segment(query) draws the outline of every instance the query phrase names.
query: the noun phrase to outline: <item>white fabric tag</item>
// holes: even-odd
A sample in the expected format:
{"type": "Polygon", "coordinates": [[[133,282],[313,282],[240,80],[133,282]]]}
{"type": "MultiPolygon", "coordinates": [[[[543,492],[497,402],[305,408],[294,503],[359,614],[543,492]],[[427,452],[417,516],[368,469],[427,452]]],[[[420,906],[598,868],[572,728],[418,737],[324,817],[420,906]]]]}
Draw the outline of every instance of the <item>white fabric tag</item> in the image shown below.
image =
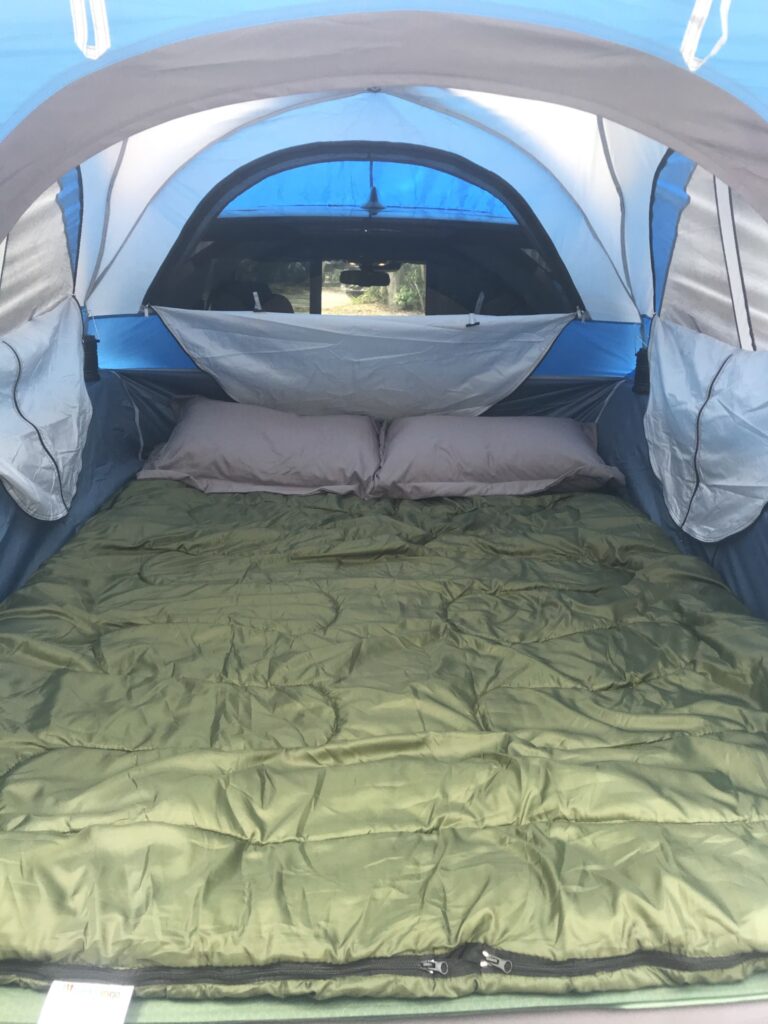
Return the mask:
{"type": "Polygon", "coordinates": [[[133,986],[86,983],[76,983],[57,980],[51,984],[38,1020],[38,1024],[124,1024],[133,992],[133,986]]]}

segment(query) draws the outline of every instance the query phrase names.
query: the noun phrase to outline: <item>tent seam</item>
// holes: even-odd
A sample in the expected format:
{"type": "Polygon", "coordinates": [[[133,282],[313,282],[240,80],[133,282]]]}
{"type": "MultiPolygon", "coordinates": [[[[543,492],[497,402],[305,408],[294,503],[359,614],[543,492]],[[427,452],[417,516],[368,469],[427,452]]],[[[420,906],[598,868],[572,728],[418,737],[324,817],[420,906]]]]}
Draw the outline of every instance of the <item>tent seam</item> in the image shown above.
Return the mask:
{"type": "MultiPolygon", "coordinates": [[[[730,263],[726,250],[726,245],[724,236],[720,200],[718,192],[718,179],[712,174],[712,181],[718,230],[725,274],[727,280],[731,304],[731,311],[738,344],[741,349],[745,348],[738,312],[730,263]]],[[[746,311],[751,336],[752,330],[746,293],[745,289],[742,296],[746,311]]],[[[731,221],[731,225],[733,229],[735,245],[738,259],[738,248],[736,238],[735,222],[731,221]]],[[[731,195],[730,186],[726,186],[730,199],[731,195]]],[[[751,340],[754,347],[754,339],[752,335],[751,340]]],[[[744,284],[742,275],[742,287],[744,290],[744,284]]],[[[741,269],[739,260],[739,271],[741,269]]]]}
{"type": "Polygon", "coordinates": [[[692,510],[694,500],[701,485],[701,478],[699,464],[699,457],[701,445],[701,422],[703,413],[712,396],[716,383],[728,362],[733,358],[734,353],[730,353],[723,361],[711,381],[704,400],[698,411],[696,422],[696,434],[695,447],[693,455],[693,465],[695,476],[695,484],[691,494],[686,512],[679,527],[683,530],[692,510]]]}
{"type": "Polygon", "coordinates": [[[729,186],[728,191],[730,215],[734,233],[734,241],[737,264],[741,285],[744,301],[745,311],[749,332],[752,351],[757,351],[755,335],[751,315],[749,297],[744,275],[738,236],[738,232],[733,203],[733,192],[729,186]]]}
{"type": "MultiPolygon", "coordinates": [[[[113,193],[127,149],[129,139],[123,139],[120,145],[120,149],[111,177],[105,200],[103,221],[99,248],[97,254],[92,275],[92,280],[99,271],[105,251],[111,216],[111,202],[113,193]]],[[[95,285],[91,283],[86,292],[84,298],[84,303],[86,306],[93,292],[95,285]]]]}
{"type": "Polygon", "coordinates": [[[624,196],[610,152],[610,148],[605,130],[604,118],[597,115],[596,122],[606,165],[615,189],[619,203],[620,213],[619,229],[620,241],[620,248],[624,277],[628,291],[631,295],[637,308],[637,303],[632,292],[632,286],[626,246],[626,208],[624,196]]]}

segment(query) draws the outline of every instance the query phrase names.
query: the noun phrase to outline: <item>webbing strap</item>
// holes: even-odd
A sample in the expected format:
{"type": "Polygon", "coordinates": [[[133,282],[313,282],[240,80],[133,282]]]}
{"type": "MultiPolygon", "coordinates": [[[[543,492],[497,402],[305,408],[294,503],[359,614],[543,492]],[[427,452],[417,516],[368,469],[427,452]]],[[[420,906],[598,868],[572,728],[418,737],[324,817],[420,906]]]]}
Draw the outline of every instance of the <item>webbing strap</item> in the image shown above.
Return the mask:
{"type": "Polygon", "coordinates": [[[70,0],[75,43],[88,60],[97,60],[111,47],[111,39],[109,21],[106,4],[108,0],[70,0]]]}
{"type": "Polygon", "coordinates": [[[715,0],[694,0],[694,5],[681,42],[680,52],[689,70],[693,72],[698,71],[703,64],[718,53],[728,38],[728,22],[731,0],[720,0],[719,12],[720,22],[720,35],[707,54],[702,57],[697,56],[698,47],[715,0]]]}

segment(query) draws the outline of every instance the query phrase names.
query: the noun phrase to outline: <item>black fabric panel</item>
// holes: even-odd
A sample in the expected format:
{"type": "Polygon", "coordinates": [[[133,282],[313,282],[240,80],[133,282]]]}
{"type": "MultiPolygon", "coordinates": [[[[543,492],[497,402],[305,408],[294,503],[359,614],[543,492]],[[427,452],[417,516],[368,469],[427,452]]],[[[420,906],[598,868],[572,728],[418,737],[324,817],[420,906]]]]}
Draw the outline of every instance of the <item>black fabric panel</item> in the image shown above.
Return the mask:
{"type": "MultiPolygon", "coordinates": [[[[211,376],[197,369],[119,371],[138,410],[146,455],[157,445],[166,441],[178,417],[180,400],[195,395],[226,401],[231,400],[211,376]]],[[[596,421],[618,382],[617,378],[579,379],[529,378],[511,395],[489,409],[484,416],[549,415],[568,417],[584,422],[596,421]]]]}
{"type": "Polygon", "coordinates": [[[199,369],[171,369],[167,370],[153,370],[119,371],[122,381],[135,406],[142,437],[142,454],[145,459],[154,447],[166,441],[178,419],[183,399],[198,396],[224,401],[232,401],[212,377],[199,369]]]}
{"type": "Polygon", "coordinates": [[[682,552],[703,558],[713,566],[730,588],[756,616],[768,619],[768,585],[763,567],[768,566],[768,508],[764,511],[750,527],[720,542],[711,544],[698,541],[684,533],[672,520],[666,508],[660,486],[652,470],[643,425],[648,396],[635,394],[632,390],[632,381],[622,383],[608,402],[599,422],[599,450],[604,460],[621,469],[627,479],[624,496],[639,508],[663,529],[682,552]]]}
{"type": "Polygon", "coordinates": [[[22,511],[4,489],[0,486],[0,600],[4,598],[27,580],[38,567],[60,548],[101,505],[135,475],[140,467],[138,437],[133,406],[117,373],[105,372],[100,381],[88,385],[88,391],[93,407],[93,415],[83,455],[83,466],[69,514],[61,520],[50,523],[35,519],[22,511]]]}
{"type": "Polygon", "coordinates": [[[566,379],[539,377],[532,377],[527,380],[512,394],[488,410],[485,416],[544,415],[567,417],[583,422],[596,422],[606,402],[619,382],[619,378],[566,379]]]}

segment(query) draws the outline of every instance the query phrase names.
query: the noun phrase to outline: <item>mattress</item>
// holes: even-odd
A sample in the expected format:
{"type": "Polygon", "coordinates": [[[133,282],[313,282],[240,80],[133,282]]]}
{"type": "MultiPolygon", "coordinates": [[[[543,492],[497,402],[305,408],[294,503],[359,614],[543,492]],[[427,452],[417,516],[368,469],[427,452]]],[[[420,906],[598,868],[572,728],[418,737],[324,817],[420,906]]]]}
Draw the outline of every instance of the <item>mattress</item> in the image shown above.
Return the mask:
{"type": "Polygon", "coordinates": [[[598,494],[367,502],[341,496],[204,495],[177,483],[151,481],[130,484],[0,609],[0,981],[45,987],[51,979],[125,981],[147,996],[456,996],[473,993],[592,991],[735,980],[768,967],[768,628],[750,617],[703,562],[679,554],[653,525],[616,497],[598,494]]]}

